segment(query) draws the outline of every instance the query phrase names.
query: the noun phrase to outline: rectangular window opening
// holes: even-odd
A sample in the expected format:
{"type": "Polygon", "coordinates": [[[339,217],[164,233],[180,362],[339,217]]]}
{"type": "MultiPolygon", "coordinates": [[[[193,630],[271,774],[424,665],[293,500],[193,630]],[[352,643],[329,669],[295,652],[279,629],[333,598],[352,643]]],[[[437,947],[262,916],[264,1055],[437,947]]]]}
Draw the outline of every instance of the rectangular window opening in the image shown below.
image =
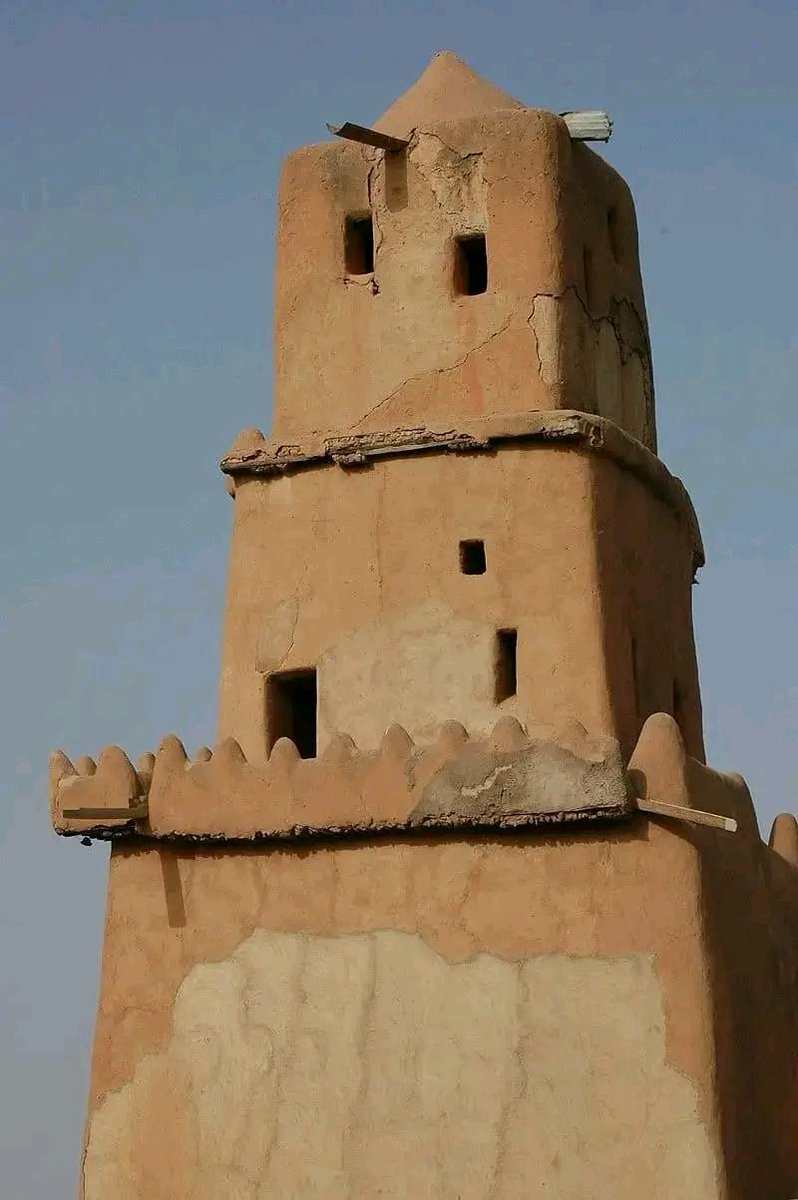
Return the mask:
{"type": "Polygon", "coordinates": [[[374,237],[373,222],[371,214],[365,215],[354,215],[346,217],[344,236],[345,270],[348,275],[366,275],[374,272],[374,237]]]}
{"type": "Polygon", "coordinates": [[[486,239],[484,234],[475,234],[455,239],[454,285],[457,293],[463,295],[476,295],[487,292],[488,278],[486,239]]]}
{"type": "Polygon", "coordinates": [[[460,540],[459,547],[459,558],[461,572],[467,575],[480,575],[486,573],[486,558],[484,541],[476,539],[460,540]]]}
{"type": "Polygon", "coordinates": [[[616,262],[619,262],[622,256],[622,252],[620,222],[619,214],[617,206],[613,206],[608,210],[607,217],[608,235],[613,256],[616,262]]]}
{"type": "Polygon", "coordinates": [[[317,674],[314,668],[276,673],[268,677],[266,685],[266,712],[269,752],[281,737],[291,738],[302,758],[315,758],[317,751],[317,674]]]}
{"type": "Polygon", "coordinates": [[[517,629],[503,629],[497,631],[496,646],[495,685],[495,701],[498,705],[505,700],[517,694],[517,629]]]}
{"type": "Polygon", "coordinates": [[[672,715],[680,730],[684,736],[684,695],[678,681],[674,680],[672,692],[672,715]]]}

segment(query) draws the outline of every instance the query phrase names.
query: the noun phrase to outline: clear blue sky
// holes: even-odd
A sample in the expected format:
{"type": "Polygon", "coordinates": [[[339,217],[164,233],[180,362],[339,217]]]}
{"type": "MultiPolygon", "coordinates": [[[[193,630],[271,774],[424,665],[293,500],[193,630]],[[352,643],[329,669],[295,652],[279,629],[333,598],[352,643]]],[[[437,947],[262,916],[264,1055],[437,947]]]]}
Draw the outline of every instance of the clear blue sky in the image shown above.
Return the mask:
{"type": "Polygon", "coordinates": [[[0,18],[0,226],[1,634],[3,695],[0,821],[0,1152],[4,1195],[22,1200],[56,1200],[74,1194],[101,941],[106,851],[57,841],[47,830],[45,760],[55,745],[76,756],[119,741],[135,755],[174,729],[191,747],[213,739],[218,651],[231,506],[215,463],[243,426],[269,427],[274,198],[281,156],[298,145],[325,137],[324,120],[373,120],[421,71],[434,52],[448,47],[526,103],[555,109],[604,106],[617,122],[607,155],[628,179],[636,196],[655,363],[661,455],[691,491],[703,528],[709,561],[694,592],[709,755],[714,764],[747,775],[766,834],[774,812],[795,806],[798,793],[798,553],[795,547],[798,353],[795,326],[798,255],[795,57],[798,11],[794,0],[705,0],[704,4],[589,0],[447,3],[274,3],[239,0],[7,0],[0,18]]]}

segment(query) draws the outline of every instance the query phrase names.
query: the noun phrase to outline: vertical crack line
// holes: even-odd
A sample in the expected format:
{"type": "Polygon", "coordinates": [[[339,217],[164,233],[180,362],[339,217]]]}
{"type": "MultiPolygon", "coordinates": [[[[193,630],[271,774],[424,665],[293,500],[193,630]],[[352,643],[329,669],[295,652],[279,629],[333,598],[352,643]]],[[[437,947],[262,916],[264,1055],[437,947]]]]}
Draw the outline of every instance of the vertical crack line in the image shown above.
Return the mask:
{"type": "Polygon", "coordinates": [[[294,1045],[303,1019],[307,1001],[304,983],[304,977],[308,955],[308,942],[306,937],[301,937],[296,966],[292,974],[291,985],[289,994],[292,998],[291,1017],[286,1023],[284,1043],[274,1060],[275,1078],[273,1096],[274,1120],[271,1133],[264,1155],[266,1170],[270,1176],[272,1169],[272,1158],[280,1143],[280,1125],[285,1089],[285,1080],[294,1056],[294,1045]]]}
{"type": "Polygon", "coordinates": [[[523,973],[523,961],[514,964],[516,976],[515,1035],[510,1052],[504,1098],[501,1105],[497,1125],[492,1181],[486,1196],[486,1200],[497,1200],[501,1193],[501,1186],[510,1139],[509,1127],[515,1104],[525,1096],[527,1083],[524,1071],[523,1056],[523,1021],[524,1003],[527,998],[527,986],[523,973]]]}
{"type": "Polygon", "coordinates": [[[343,1151],[343,1166],[347,1179],[347,1198],[351,1200],[360,1194],[357,1189],[357,1178],[358,1148],[353,1144],[362,1122],[368,1117],[367,1104],[369,1085],[369,1047],[371,1027],[375,1007],[377,983],[377,943],[375,934],[364,934],[368,951],[367,964],[366,987],[361,1007],[357,1042],[355,1052],[360,1071],[356,1090],[350,1103],[345,1127],[343,1151]]]}

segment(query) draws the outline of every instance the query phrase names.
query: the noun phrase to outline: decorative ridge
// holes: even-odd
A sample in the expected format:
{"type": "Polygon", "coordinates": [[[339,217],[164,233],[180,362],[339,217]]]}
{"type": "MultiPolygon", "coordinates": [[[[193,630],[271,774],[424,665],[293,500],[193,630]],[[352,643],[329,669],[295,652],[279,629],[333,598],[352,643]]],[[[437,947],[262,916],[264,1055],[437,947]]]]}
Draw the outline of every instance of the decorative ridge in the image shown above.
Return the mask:
{"type": "Polygon", "coordinates": [[[361,753],[346,734],[336,735],[318,759],[301,759],[293,742],[280,738],[265,763],[250,763],[232,737],[220,742],[212,753],[203,747],[190,761],[179,739],[165,737],[156,756],[143,756],[137,770],[119,747],[109,747],[100,754],[95,771],[79,771],[60,750],[50,758],[50,801],[53,824],[59,834],[97,837],[130,836],[224,840],[281,839],[309,836],[472,828],[507,828],[625,818],[635,810],[617,741],[590,735],[576,722],[555,732],[546,726],[527,731],[512,717],[502,717],[488,736],[472,739],[456,722],[444,722],[434,743],[418,748],[401,725],[389,727],[377,751],[361,753]]]}
{"type": "Polygon", "coordinates": [[[745,840],[761,842],[753,802],[745,781],[739,776],[716,771],[690,757],[687,753],[678,724],[670,714],[656,712],[645,721],[628,765],[630,781],[641,810],[666,818],[691,818],[701,824],[712,824],[722,828],[738,830],[745,840]]]}
{"type": "MultiPolygon", "coordinates": [[[[347,734],[336,734],[318,759],[302,759],[294,743],[285,737],[277,741],[266,763],[249,763],[236,739],[224,738],[213,751],[202,746],[190,760],[178,737],[164,737],[156,755],[143,754],[136,769],[119,747],[105,747],[96,761],[83,757],[75,765],[59,750],[50,759],[50,808],[56,833],[102,839],[118,837],[219,842],[288,841],[311,837],[402,835],[429,831],[505,830],[626,820],[638,812],[656,820],[681,821],[740,833],[750,843],[761,844],[753,802],[742,777],[716,772],[688,756],[678,726],[671,715],[657,712],[646,720],[627,769],[616,740],[591,734],[575,719],[554,730],[548,726],[523,727],[512,715],[500,718],[489,735],[472,739],[458,721],[444,721],[434,742],[419,748],[400,725],[390,726],[376,750],[362,754],[347,734]]],[[[784,813],[775,820],[768,851],[798,867],[798,822],[784,813]]]]}
{"type": "Polygon", "coordinates": [[[273,477],[300,470],[330,468],[356,469],[384,457],[438,453],[477,453],[489,451],[503,444],[571,442],[582,450],[606,456],[647,484],[687,524],[693,544],[694,569],[704,566],[705,556],[698,520],[689,496],[680,478],[672,475],[660,458],[608,418],[572,410],[546,410],[458,422],[458,427],[439,425],[399,428],[385,432],[320,435],[297,444],[271,440],[257,441],[247,430],[220,462],[221,471],[232,477],[245,476],[273,477]]]}

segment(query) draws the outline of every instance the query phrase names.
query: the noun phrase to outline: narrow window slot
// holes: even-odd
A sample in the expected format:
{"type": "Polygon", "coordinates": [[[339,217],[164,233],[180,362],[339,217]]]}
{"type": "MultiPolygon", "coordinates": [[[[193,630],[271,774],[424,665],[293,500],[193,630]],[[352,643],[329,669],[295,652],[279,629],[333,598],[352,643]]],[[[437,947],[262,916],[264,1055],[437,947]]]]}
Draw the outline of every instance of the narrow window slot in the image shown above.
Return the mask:
{"type": "Polygon", "coordinates": [[[503,629],[497,631],[496,644],[495,685],[495,702],[498,704],[517,694],[517,629],[503,629]]]}
{"type": "Polygon", "coordinates": [[[344,239],[345,270],[348,275],[366,275],[374,272],[374,233],[372,215],[347,216],[345,223],[344,239]]]}
{"type": "Polygon", "coordinates": [[[622,246],[619,214],[617,206],[613,206],[608,211],[607,218],[607,222],[609,241],[613,256],[616,262],[620,262],[622,255],[622,246]]]}
{"type": "Polygon", "coordinates": [[[674,679],[672,693],[672,715],[684,737],[684,696],[681,688],[678,682],[674,679]]]}
{"type": "Polygon", "coordinates": [[[302,758],[315,758],[317,751],[317,675],[314,668],[277,673],[268,677],[266,687],[266,714],[269,752],[280,737],[290,738],[295,744],[302,758]]]}
{"type": "Polygon", "coordinates": [[[486,558],[484,541],[476,539],[460,540],[459,547],[459,558],[461,573],[468,575],[480,575],[486,573],[486,558]]]}
{"type": "Polygon", "coordinates": [[[488,269],[486,239],[484,234],[475,234],[455,239],[454,285],[457,293],[463,295],[474,295],[486,293],[488,284],[488,269]]]}

